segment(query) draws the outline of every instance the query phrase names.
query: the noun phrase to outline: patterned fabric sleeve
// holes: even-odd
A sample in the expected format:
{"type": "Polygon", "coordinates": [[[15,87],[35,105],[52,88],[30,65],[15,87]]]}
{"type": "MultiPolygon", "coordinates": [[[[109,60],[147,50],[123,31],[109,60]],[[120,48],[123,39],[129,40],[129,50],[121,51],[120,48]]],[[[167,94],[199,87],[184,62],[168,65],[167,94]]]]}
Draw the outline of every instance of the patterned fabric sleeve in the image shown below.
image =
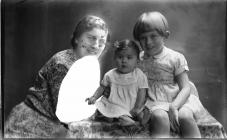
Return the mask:
{"type": "Polygon", "coordinates": [[[54,67],[49,71],[48,71],[47,75],[51,76],[48,79],[48,85],[50,86],[50,90],[52,91],[49,92],[50,96],[49,94],[50,99],[49,99],[50,101],[49,102],[51,107],[49,108],[53,109],[51,113],[54,113],[51,115],[56,116],[55,114],[57,102],[59,93],[59,89],[63,79],[68,71],[68,69],[65,65],[60,63],[56,63],[54,67]]]}
{"type": "Polygon", "coordinates": [[[43,66],[41,70],[39,71],[33,86],[29,89],[29,93],[26,98],[25,103],[45,116],[55,120],[57,118],[55,114],[56,107],[58,95],[59,88],[62,81],[68,70],[63,64],[55,63],[57,62],[53,59],[54,60],[50,60],[47,64],[43,66]]]}
{"type": "Polygon", "coordinates": [[[137,68],[138,72],[138,84],[139,88],[149,88],[147,77],[139,68],[137,68]]]}
{"type": "Polygon", "coordinates": [[[186,60],[184,56],[185,55],[183,55],[179,53],[177,53],[177,57],[175,57],[176,61],[175,59],[175,67],[174,65],[175,71],[175,75],[178,75],[185,71],[189,71],[188,65],[186,60]]]}
{"type": "Polygon", "coordinates": [[[4,131],[5,136],[18,138],[23,137],[28,137],[26,138],[33,137],[51,137],[61,127],[60,123],[55,114],[56,106],[58,97],[58,93],[60,85],[68,70],[74,62],[75,60],[73,53],[73,50],[69,49],[70,50],[64,50],[55,54],[39,71],[33,84],[29,90],[28,89],[28,94],[24,102],[21,103],[14,107],[7,118],[7,120],[4,125],[5,126],[4,131]]]}

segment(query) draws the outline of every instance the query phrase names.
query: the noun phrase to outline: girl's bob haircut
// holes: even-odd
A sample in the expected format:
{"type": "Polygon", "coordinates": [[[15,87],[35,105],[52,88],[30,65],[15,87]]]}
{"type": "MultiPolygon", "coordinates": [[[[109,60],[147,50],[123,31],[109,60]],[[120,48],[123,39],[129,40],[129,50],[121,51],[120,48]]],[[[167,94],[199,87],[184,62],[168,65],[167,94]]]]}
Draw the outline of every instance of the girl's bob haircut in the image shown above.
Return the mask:
{"type": "Polygon", "coordinates": [[[139,41],[141,34],[152,31],[156,30],[159,34],[167,38],[169,34],[168,27],[168,23],[166,19],[160,12],[155,11],[153,12],[147,12],[142,14],[138,19],[134,27],[133,34],[135,40],[139,41]]]}

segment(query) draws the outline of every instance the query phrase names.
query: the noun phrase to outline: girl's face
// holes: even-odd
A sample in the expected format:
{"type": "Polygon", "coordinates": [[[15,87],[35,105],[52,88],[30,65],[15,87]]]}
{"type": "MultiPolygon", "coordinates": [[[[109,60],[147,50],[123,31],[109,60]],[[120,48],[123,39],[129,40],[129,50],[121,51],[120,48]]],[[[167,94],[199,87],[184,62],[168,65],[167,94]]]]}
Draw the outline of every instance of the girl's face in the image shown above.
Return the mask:
{"type": "Polygon", "coordinates": [[[104,30],[97,28],[93,28],[92,30],[82,33],[82,35],[76,40],[77,42],[77,47],[82,49],[81,50],[82,56],[91,55],[95,55],[99,56],[102,52],[104,49],[106,42],[107,36],[107,32],[104,31],[104,30]]]}
{"type": "Polygon", "coordinates": [[[139,40],[140,44],[144,50],[144,52],[152,56],[159,54],[162,50],[164,43],[164,37],[159,34],[156,30],[155,30],[141,34],[139,40]]]}
{"type": "Polygon", "coordinates": [[[136,66],[138,61],[137,56],[137,54],[135,50],[131,48],[128,48],[124,49],[118,52],[115,57],[116,67],[117,65],[117,70],[121,73],[125,74],[133,71],[136,66]]]}

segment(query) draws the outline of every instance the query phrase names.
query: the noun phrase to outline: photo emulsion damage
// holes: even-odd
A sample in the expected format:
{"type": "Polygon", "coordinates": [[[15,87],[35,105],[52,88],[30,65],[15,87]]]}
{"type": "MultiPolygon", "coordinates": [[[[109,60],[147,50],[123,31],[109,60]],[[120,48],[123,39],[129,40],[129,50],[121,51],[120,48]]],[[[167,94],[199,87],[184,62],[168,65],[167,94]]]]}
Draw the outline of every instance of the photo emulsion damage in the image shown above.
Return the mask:
{"type": "Polygon", "coordinates": [[[1,79],[2,91],[1,98],[2,138],[9,138],[133,138],[227,138],[226,131],[227,127],[226,62],[226,0],[210,0],[206,1],[194,0],[175,0],[171,1],[143,0],[70,0],[65,1],[55,0],[48,1],[40,0],[1,0],[2,24],[1,37],[2,44],[1,51],[1,79]]]}

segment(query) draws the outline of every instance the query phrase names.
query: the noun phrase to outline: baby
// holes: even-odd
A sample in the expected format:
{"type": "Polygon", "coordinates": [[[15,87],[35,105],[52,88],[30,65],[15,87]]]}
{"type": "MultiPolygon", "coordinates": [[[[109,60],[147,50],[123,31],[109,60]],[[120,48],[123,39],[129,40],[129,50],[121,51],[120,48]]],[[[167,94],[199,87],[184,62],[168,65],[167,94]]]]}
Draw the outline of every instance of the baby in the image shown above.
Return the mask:
{"type": "Polygon", "coordinates": [[[88,102],[88,104],[95,104],[95,101],[103,95],[105,88],[110,87],[110,94],[108,98],[103,96],[100,101],[96,103],[97,108],[100,113],[104,116],[108,118],[117,118],[122,125],[132,125],[136,123],[132,118],[136,118],[143,124],[148,121],[149,117],[145,117],[143,109],[144,109],[145,100],[148,87],[148,83],[146,75],[137,67],[139,61],[140,47],[134,41],[126,39],[115,43],[114,45],[116,49],[115,50],[114,59],[116,63],[116,68],[112,69],[105,74],[100,86],[92,97],[86,99],[88,102]]]}

